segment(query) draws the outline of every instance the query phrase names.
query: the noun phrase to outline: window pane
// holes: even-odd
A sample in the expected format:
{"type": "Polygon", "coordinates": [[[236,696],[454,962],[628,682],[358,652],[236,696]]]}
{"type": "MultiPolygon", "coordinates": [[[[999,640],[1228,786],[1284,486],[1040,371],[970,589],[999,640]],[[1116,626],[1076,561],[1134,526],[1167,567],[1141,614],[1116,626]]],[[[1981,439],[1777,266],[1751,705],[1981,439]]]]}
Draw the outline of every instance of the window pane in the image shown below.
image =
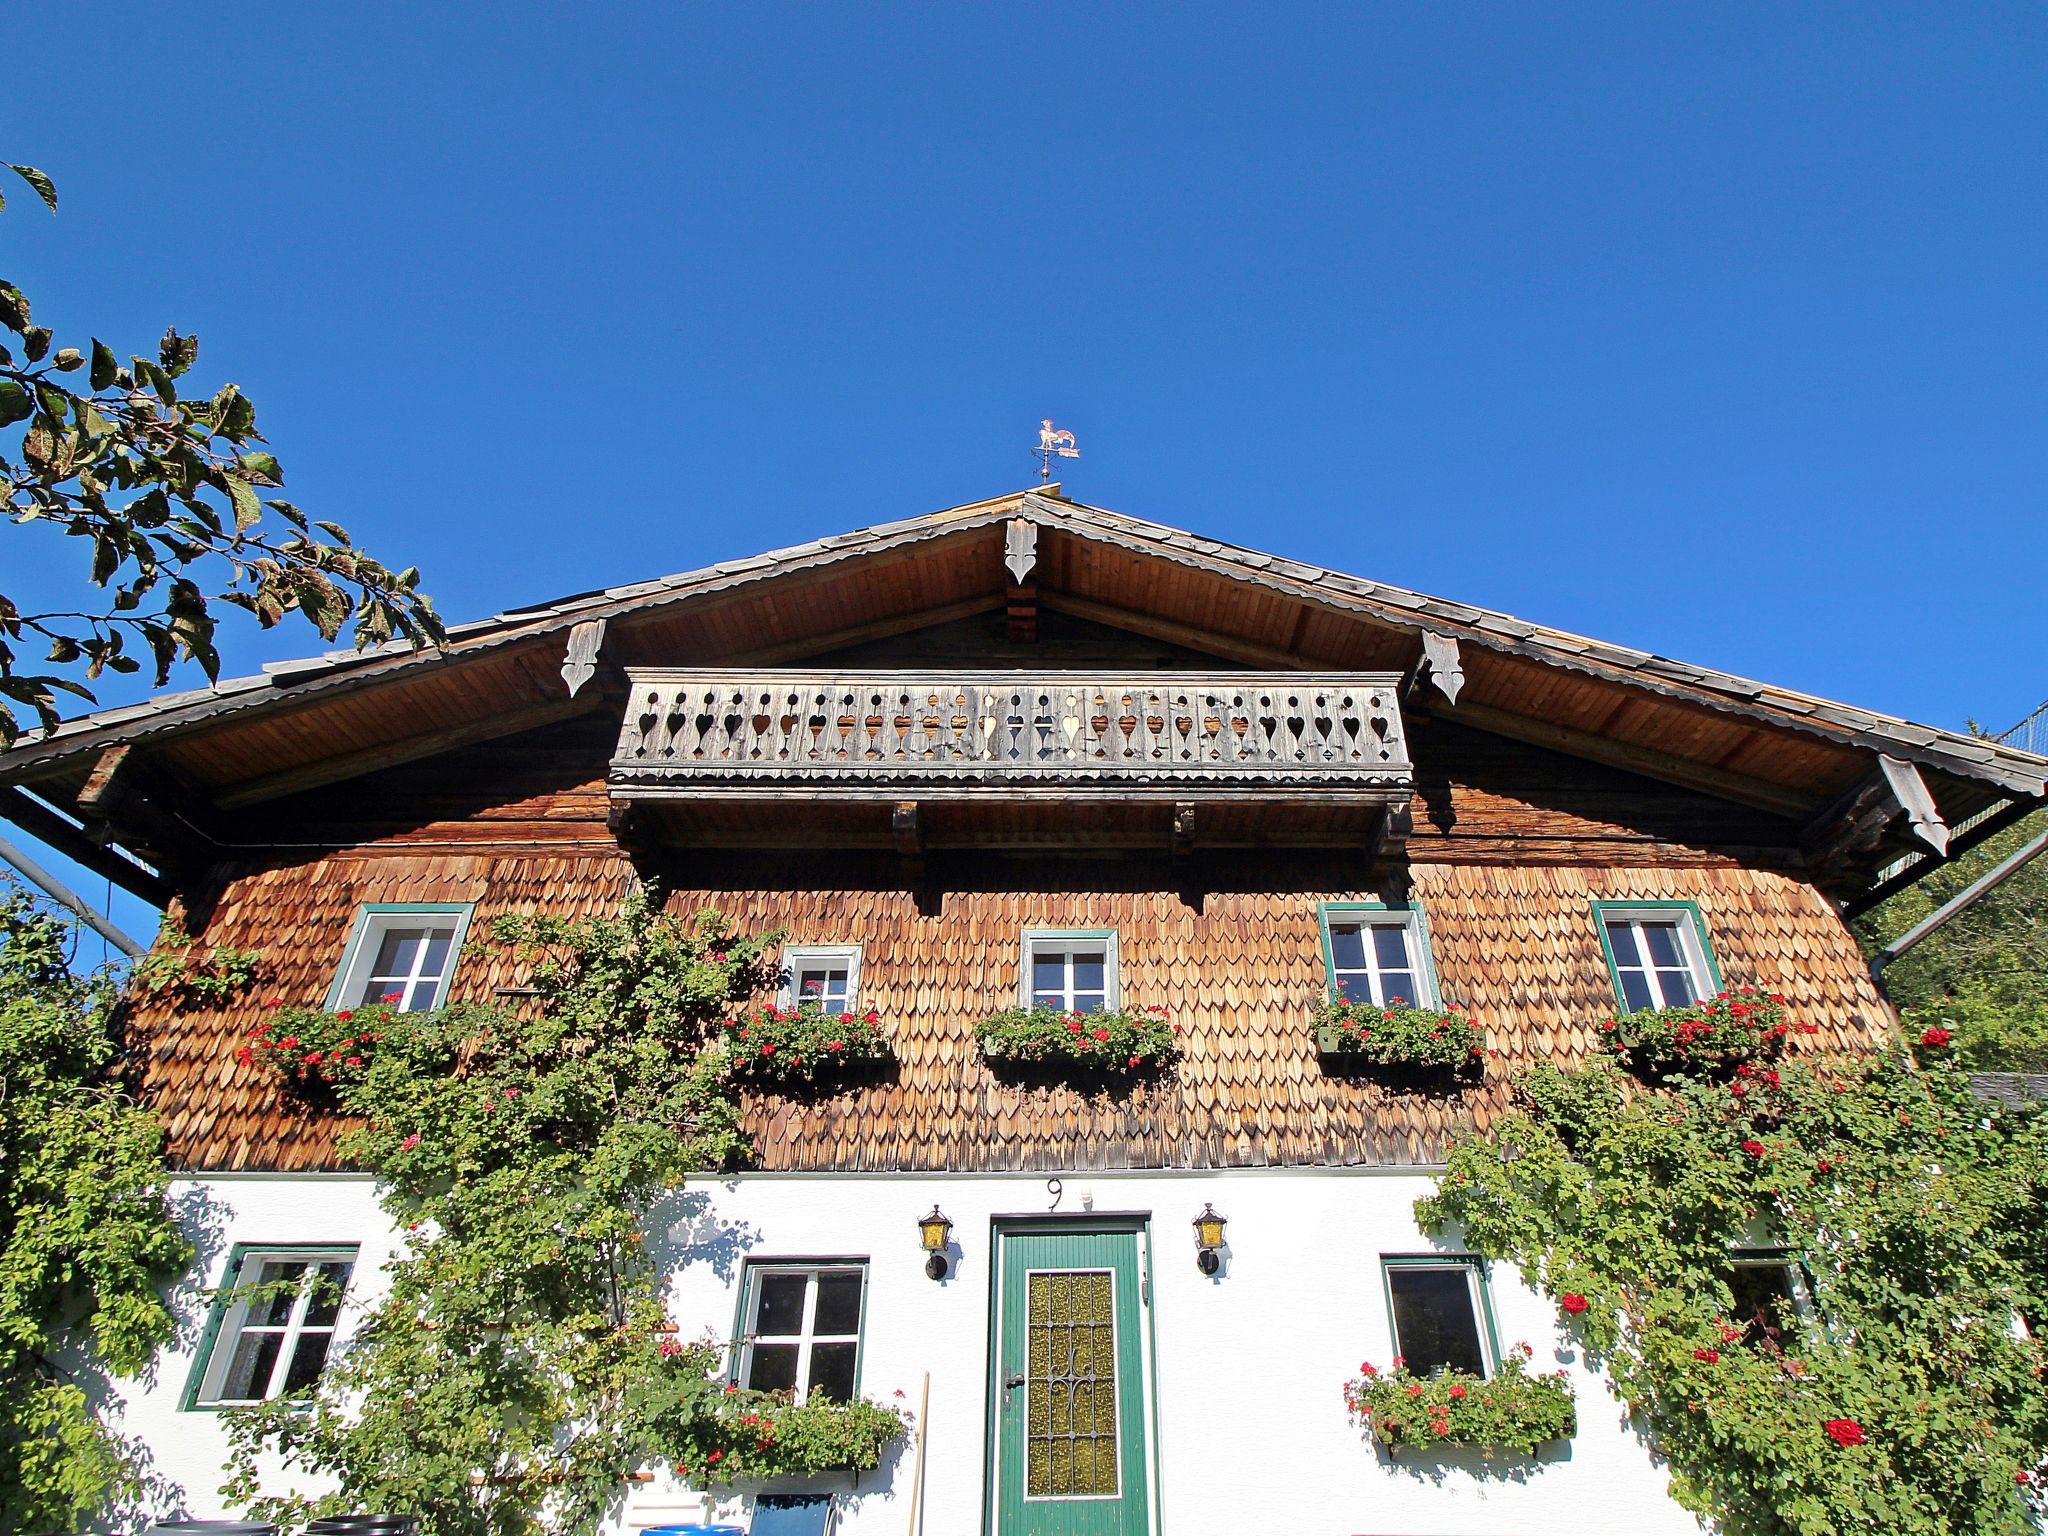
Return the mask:
{"type": "Polygon", "coordinates": [[[382,937],[372,973],[376,977],[391,978],[411,975],[421,946],[427,937],[427,931],[420,928],[393,928],[386,929],[382,937]]]}
{"type": "Polygon", "coordinates": [[[1728,1279],[1734,1299],[1731,1321],[1745,1329],[1744,1343],[1755,1344],[1775,1339],[1797,1320],[1790,1265],[1779,1263],[1737,1265],[1728,1279]]]}
{"type": "Polygon", "coordinates": [[[1390,1006],[1398,1002],[1404,1002],[1412,1005],[1420,1002],[1414,975],[1410,972],[1389,970],[1381,974],[1381,1001],[1384,1006],[1390,1006]]]}
{"type": "Polygon", "coordinates": [[[821,1343],[813,1346],[807,1389],[842,1401],[850,1401],[854,1394],[856,1344],[849,1342],[837,1343],[821,1343]]]}
{"type": "Polygon", "coordinates": [[[236,1342],[235,1352],[220,1389],[220,1399],[232,1401],[258,1400],[265,1397],[283,1340],[281,1331],[253,1332],[245,1331],[236,1342]]]}
{"type": "Polygon", "coordinates": [[[1618,967],[1640,966],[1642,962],[1636,943],[1632,927],[1624,922],[1608,922],[1605,927],[1616,963],[1618,967]]]}
{"type": "Polygon", "coordinates": [[[1632,1011],[1650,1008],[1655,1006],[1647,978],[1641,970],[1622,969],[1619,973],[1624,998],[1627,1008],[1632,1011]]]}
{"type": "Polygon", "coordinates": [[[808,1275],[801,1273],[773,1273],[758,1276],[759,1294],[754,1333],[763,1336],[796,1336],[801,1332],[808,1275]]]}
{"type": "Polygon", "coordinates": [[[1422,1374],[1448,1367],[1480,1376],[1485,1368],[1468,1272],[1463,1266],[1440,1268],[1397,1266],[1388,1271],[1398,1346],[1410,1369],[1422,1374]]]}
{"type": "Polygon", "coordinates": [[[1330,932],[1332,954],[1335,966],[1339,971],[1353,971],[1362,970],[1365,964],[1362,931],[1358,925],[1332,925],[1330,932]]]}
{"type": "Polygon", "coordinates": [[[335,1323],[353,1264],[340,1261],[328,1261],[318,1265],[304,1321],[308,1327],[330,1327],[335,1323]]]}
{"type": "Polygon", "coordinates": [[[1056,997],[1064,993],[1066,981],[1065,958],[1061,953],[1037,949],[1033,954],[1032,983],[1034,992],[1041,995],[1048,994],[1056,997]]]}
{"type": "Polygon", "coordinates": [[[858,1332],[861,1306],[862,1276],[859,1272],[829,1272],[820,1274],[813,1332],[818,1335],[851,1335],[858,1332]]]}
{"type": "Polygon", "coordinates": [[[797,1345],[757,1345],[752,1349],[750,1370],[746,1386],[763,1391],[790,1391],[795,1387],[798,1353],[797,1345]]]}
{"type": "Polygon", "coordinates": [[[301,1335],[295,1348],[281,1392],[287,1394],[311,1385],[319,1378],[327,1356],[332,1336],[330,1332],[322,1330],[301,1335]]]}
{"type": "Polygon", "coordinates": [[[1663,994],[1665,1006],[1671,1007],[1686,1006],[1699,1000],[1699,995],[1690,969],[1670,970],[1659,969],[1656,974],[1663,994]]]}
{"type": "Polygon", "coordinates": [[[254,1279],[254,1284],[262,1289],[250,1297],[246,1321],[249,1326],[282,1326],[288,1321],[297,1299],[299,1285],[308,1267],[304,1261],[271,1261],[263,1262],[254,1279]]]}
{"type": "Polygon", "coordinates": [[[1406,969],[1409,963],[1408,956],[1407,930],[1402,926],[1387,924],[1374,925],[1373,934],[1375,953],[1379,967],[1383,970],[1406,969]]]}
{"type": "Polygon", "coordinates": [[[1105,990],[1105,960],[1103,954],[1097,953],[1076,953],[1073,957],[1073,984],[1076,992],[1101,992],[1105,990]]]}
{"type": "Polygon", "coordinates": [[[1660,921],[1641,924],[1641,935],[1652,965],[1661,969],[1686,969],[1687,964],[1674,922],[1660,921]]]}
{"type": "Polygon", "coordinates": [[[1363,972],[1355,973],[1339,973],[1337,977],[1337,991],[1341,1000],[1353,1002],[1373,1002],[1369,979],[1363,972]]]}

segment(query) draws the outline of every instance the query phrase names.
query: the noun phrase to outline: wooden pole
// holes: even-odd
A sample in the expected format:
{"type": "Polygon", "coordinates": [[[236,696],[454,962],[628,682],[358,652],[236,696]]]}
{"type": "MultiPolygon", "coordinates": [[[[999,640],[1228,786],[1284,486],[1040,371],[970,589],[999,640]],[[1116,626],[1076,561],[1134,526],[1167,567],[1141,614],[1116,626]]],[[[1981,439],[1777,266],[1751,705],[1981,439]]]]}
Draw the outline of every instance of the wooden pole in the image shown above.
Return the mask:
{"type": "Polygon", "coordinates": [[[910,1514],[910,1536],[923,1536],[923,1507],[922,1502],[929,1401],[930,1375],[928,1370],[924,1373],[921,1393],[910,1514]]]}

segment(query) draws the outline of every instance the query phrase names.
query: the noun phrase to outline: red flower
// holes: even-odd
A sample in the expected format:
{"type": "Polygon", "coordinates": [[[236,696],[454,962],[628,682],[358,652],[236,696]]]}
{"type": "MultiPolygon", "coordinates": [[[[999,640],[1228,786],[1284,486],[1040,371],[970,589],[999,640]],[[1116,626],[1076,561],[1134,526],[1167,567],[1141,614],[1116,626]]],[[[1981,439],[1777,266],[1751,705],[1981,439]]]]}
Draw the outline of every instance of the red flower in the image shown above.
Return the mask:
{"type": "Polygon", "coordinates": [[[1760,1158],[1764,1156],[1767,1149],[1761,1142],[1752,1138],[1741,1142],[1741,1150],[1755,1158],[1760,1158]]]}
{"type": "Polygon", "coordinates": [[[302,1058],[302,1063],[310,1065],[320,1063],[323,1059],[322,1053],[315,1051],[305,1054],[302,1058]]]}
{"type": "Polygon", "coordinates": [[[1739,1328],[1724,1324],[1721,1329],[1721,1335],[1723,1342],[1732,1343],[1739,1341],[1743,1335],[1743,1331],[1739,1328]]]}
{"type": "Polygon", "coordinates": [[[1925,1031],[1920,1038],[1920,1044],[1925,1047],[1933,1048],[1946,1047],[1950,1042],[1952,1037],[1950,1031],[1940,1026],[1932,1026],[1925,1031]]]}
{"type": "Polygon", "coordinates": [[[399,991],[393,991],[382,994],[380,1001],[387,1005],[396,1005],[403,1001],[403,993],[399,991]]]}
{"type": "Polygon", "coordinates": [[[351,1019],[353,1015],[351,1010],[341,1010],[335,1014],[335,1018],[340,1021],[347,1021],[351,1019]]]}
{"type": "Polygon", "coordinates": [[[1867,1436],[1862,1425],[1854,1419],[1838,1418],[1824,1421],[1823,1429],[1838,1445],[1844,1448],[1864,1444],[1867,1436]]]}
{"type": "Polygon", "coordinates": [[[1461,1384],[1454,1384],[1449,1388],[1448,1396],[1453,1399],[1461,1399],[1467,1396],[1467,1389],[1461,1384]]]}
{"type": "Polygon", "coordinates": [[[1093,1033],[1092,1038],[1099,1043],[1108,1041],[1110,1037],[1110,1032],[1104,1028],[1098,1028],[1093,1033]]]}
{"type": "Polygon", "coordinates": [[[837,1052],[843,1049],[843,1042],[836,1040],[832,1040],[825,1043],[825,1050],[832,1052],[837,1052]]]}
{"type": "Polygon", "coordinates": [[[411,1133],[401,1142],[401,1150],[411,1150],[419,1145],[422,1138],[418,1133],[411,1133]]]}
{"type": "Polygon", "coordinates": [[[281,997],[272,997],[266,1001],[265,1006],[275,1008],[284,1006],[284,999],[281,997]]]}
{"type": "Polygon", "coordinates": [[[1070,1019],[1067,1026],[1070,1032],[1077,1035],[1083,1033],[1083,1027],[1078,1019],[1070,1019]]]}
{"type": "Polygon", "coordinates": [[[659,1355],[665,1359],[672,1358],[685,1353],[684,1347],[672,1338],[662,1341],[659,1347],[659,1355]]]}
{"type": "Polygon", "coordinates": [[[723,1458],[723,1450],[719,1449],[714,1449],[709,1454],[707,1458],[707,1462],[714,1463],[723,1458]]]}
{"type": "Polygon", "coordinates": [[[1588,1299],[1580,1293],[1565,1293],[1560,1299],[1560,1307],[1568,1314],[1577,1315],[1585,1312],[1589,1305],[1588,1299]]]}
{"type": "Polygon", "coordinates": [[[1134,1054],[1128,1058],[1128,1066],[1135,1068],[1140,1064],[1141,1057],[1134,1054]]]}
{"type": "Polygon", "coordinates": [[[1411,1398],[1418,1397],[1422,1394],[1423,1388],[1421,1383],[1410,1383],[1407,1389],[1408,1394],[1411,1398]]]}
{"type": "Polygon", "coordinates": [[[364,1063],[363,1058],[355,1055],[346,1056],[344,1064],[348,1067],[353,1068],[361,1067],[364,1063]]]}
{"type": "Polygon", "coordinates": [[[299,1043],[298,1037],[294,1036],[287,1036],[278,1042],[281,1047],[288,1049],[297,1047],[299,1043]]]}
{"type": "Polygon", "coordinates": [[[760,1054],[765,1057],[773,1055],[777,1047],[772,1043],[764,1043],[760,1049],[760,1054]]]}
{"type": "Polygon", "coordinates": [[[1719,1351],[1710,1347],[1703,1347],[1694,1349],[1694,1358],[1708,1364],[1717,1363],[1720,1357],[1719,1351]]]}
{"type": "Polygon", "coordinates": [[[253,1058],[253,1053],[250,1047],[244,1046],[237,1050],[235,1054],[235,1059],[238,1064],[247,1065],[253,1058]]]}
{"type": "Polygon", "coordinates": [[[1363,1376],[1368,1379],[1375,1378],[1378,1374],[1377,1369],[1369,1362],[1363,1362],[1359,1368],[1363,1376]]]}

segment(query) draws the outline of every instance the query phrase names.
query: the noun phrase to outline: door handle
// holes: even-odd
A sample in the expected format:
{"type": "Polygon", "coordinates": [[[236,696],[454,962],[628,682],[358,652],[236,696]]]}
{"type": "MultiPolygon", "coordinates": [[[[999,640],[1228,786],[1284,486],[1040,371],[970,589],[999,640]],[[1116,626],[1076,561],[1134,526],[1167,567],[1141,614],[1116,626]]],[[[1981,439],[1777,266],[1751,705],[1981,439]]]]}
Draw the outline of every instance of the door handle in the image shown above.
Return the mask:
{"type": "Polygon", "coordinates": [[[1026,1385],[1026,1378],[1024,1374],[1018,1373],[1010,1376],[1004,1381],[1004,1408],[1009,1407],[1011,1390],[1026,1385]]]}

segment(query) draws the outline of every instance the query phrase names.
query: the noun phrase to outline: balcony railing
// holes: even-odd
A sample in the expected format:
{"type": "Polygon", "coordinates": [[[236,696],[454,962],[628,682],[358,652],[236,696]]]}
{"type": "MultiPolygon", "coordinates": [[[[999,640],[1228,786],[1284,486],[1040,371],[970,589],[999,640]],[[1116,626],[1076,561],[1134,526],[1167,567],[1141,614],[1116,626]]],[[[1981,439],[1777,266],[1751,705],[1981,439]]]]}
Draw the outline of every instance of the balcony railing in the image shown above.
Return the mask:
{"type": "Polygon", "coordinates": [[[611,767],[614,785],[694,791],[826,789],[854,793],[1180,790],[1307,787],[1396,790],[1412,784],[1395,674],[1225,674],[1065,672],[738,672],[723,670],[633,670],[622,731],[611,767]]]}

